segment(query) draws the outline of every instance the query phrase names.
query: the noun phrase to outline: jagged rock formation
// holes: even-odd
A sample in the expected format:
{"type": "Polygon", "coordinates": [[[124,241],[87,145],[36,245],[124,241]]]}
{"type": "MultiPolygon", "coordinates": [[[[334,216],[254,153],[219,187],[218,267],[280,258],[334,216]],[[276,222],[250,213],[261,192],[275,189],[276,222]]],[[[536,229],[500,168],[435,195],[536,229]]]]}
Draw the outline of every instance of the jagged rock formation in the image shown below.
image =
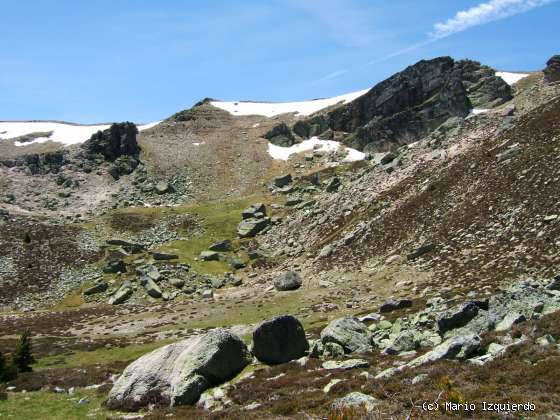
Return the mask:
{"type": "Polygon", "coordinates": [[[138,158],[140,148],[137,142],[136,137],[138,130],[135,124],[128,122],[112,124],[108,130],[100,131],[92,135],[90,139],[82,145],[85,157],[91,160],[102,158],[113,163],[109,171],[114,179],[118,179],[120,176],[132,173],[139,163],[138,158]]]}
{"type": "Polygon", "coordinates": [[[310,137],[332,129],[331,136],[338,132],[346,133],[342,140],[349,146],[366,151],[389,149],[396,145],[411,143],[433,130],[451,117],[465,117],[473,107],[494,107],[512,98],[511,88],[500,78],[495,76],[492,69],[477,62],[468,60],[456,61],[449,57],[441,57],[431,60],[423,60],[378,84],[367,93],[349,104],[337,108],[327,113],[296,123],[293,128],[294,132],[303,137],[310,137]]]}
{"type": "Polygon", "coordinates": [[[546,83],[551,83],[560,81],[560,55],[555,55],[546,62],[547,66],[544,70],[544,79],[546,83]]]}

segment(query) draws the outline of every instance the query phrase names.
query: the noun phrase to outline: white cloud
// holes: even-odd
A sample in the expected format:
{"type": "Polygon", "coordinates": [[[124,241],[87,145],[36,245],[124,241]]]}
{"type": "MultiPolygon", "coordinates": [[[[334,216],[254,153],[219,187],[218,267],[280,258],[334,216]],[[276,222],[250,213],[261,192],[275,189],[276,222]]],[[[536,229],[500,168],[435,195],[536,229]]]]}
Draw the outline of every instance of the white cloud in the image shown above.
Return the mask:
{"type": "Polygon", "coordinates": [[[491,0],[484,3],[481,3],[469,9],[457,12],[455,16],[444,22],[436,23],[430,36],[434,39],[440,39],[456,33],[461,32],[469,28],[505,18],[528,11],[532,9],[546,5],[555,0],[491,0]]]}

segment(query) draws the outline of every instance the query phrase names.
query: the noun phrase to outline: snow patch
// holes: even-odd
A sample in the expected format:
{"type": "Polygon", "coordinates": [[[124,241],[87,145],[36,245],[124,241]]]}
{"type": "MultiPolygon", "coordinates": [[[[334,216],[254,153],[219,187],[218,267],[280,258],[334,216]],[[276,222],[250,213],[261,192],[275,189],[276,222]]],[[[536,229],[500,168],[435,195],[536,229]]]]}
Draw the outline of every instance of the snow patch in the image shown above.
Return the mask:
{"type": "Polygon", "coordinates": [[[490,110],[488,109],[475,109],[477,108],[473,109],[472,108],[471,112],[476,115],[486,113],[490,110]]]}
{"type": "Polygon", "coordinates": [[[311,139],[304,140],[303,142],[287,147],[278,146],[271,143],[268,144],[268,152],[273,159],[284,160],[284,161],[288,160],[291,155],[312,150],[319,150],[323,152],[335,152],[342,147],[347,150],[348,154],[344,159],[344,161],[349,162],[357,161],[365,159],[365,154],[357,150],[343,146],[340,142],[329,140],[323,140],[313,136],[311,139]]]}
{"type": "Polygon", "coordinates": [[[368,92],[370,89],[360,91],[325,99],[317,99],[308,101],[279,103],[273,102],[263,102],[241,101],[228,102],[224,101],[211,101],[210,104],[237,116],[256,115],[260,115],[270,117],[286,113],[294,113],[301,116],[308,116],[320,110],[339,103],[345,104],[354,100],[368,92]]]}
{"type": "Polygon", "coordinates": [[[496,72],[495,75],[502,78],[508,85],[512,85],[516,83],[520,80],[530,75],[530,74],[526,73],[522,73],[502,72],[496,72]]]}
{"type": "MultiPolygon", "coordinates": [[[[33,133],[44,132],[53,132],[49,137],[39,137],[29,142],[15,142],[15,146],[23,146],[50,141],[62,143],[66,146],[83,143],[90,138],[92,134],[109,128],[111,124],[91,125],[84,125],[54,122],[0,122],[0,139],[9,139],[33,133]]],[[[138,126],[139,131],[145,130],[153,127],[162,121],[160,121],[138,126]]]]}

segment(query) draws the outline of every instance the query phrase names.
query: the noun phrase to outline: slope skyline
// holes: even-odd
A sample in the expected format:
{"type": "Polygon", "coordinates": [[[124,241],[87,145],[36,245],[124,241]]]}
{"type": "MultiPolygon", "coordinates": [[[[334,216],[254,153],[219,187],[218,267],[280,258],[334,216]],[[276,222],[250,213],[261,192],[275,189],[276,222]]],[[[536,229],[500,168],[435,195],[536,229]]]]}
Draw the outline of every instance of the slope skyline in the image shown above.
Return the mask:
{"type": "Polygon", "coordinates": [[[0,120],[62,120],[83,123],[98,121],[130,120],[146,122],[159,120],[206,97],[229,100],[295,101],[334,96],[370,87],[409,64],[420,59],[444,55],[478,60],[499,70],[514,71],[540,70],[544,61],[553,54],[556,40],[546,35],[559,8],[559,2],[547,0],[517,0],[459,1],[448,4],[432,1],[425,2],[422,9],[412,8],[404,1],[393,2],[390,6],[373,6],[363,1],[343,2],[333,0],[326,2],[273,1],[265,4],[254,2],[213,2],[211,6],[167,1],[154,4],[136,1],[134,9],[124,3],[115,5],[102,1],[75,9],[69,1],[49,2],[31,6],[8,1],[0,5],[0,12],[8,17],[0,31],[2,48],[0,86],[4,93],[0,99],[0,120]]]}

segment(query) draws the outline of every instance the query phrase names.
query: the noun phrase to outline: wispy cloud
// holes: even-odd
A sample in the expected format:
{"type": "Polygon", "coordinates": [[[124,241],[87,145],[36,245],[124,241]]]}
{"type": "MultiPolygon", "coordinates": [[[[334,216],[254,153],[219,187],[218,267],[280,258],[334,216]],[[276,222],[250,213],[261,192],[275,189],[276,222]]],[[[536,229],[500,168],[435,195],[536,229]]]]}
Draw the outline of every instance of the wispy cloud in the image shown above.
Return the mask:
{"type": "Polygon", "coordinates": [[[443,22],[439,22],[434,25],[433,30],[429,35],[433,39],[440,39],[456,33],[464,31],[472,27],[481,25],[513,16],[550,3],[555,0],[491,0],[484,3],[481,3],[469,9],[457,12],[455,16],[443,22]]]}
{"type": "Polygon", "coordinates": [[[454,17],[449,19],[444,22],[438,22],[433,25],[433,31],[429,33],[427,39],[366,63],[367,65],[376,64],[415,50],[433,43],[440,39],[444,38],[456,33],[464,31],[472,27],[481,25],[506,18],[529,11],[529,10],[549,4],[558,0],[491,0],[468,9],[457,12],[454,17]]]}
{"type": "Polygon", "coordinates": [[[329,80],[334,79],[348,72],[348,70],[346,69],[340,69],[326,75],[318,79],[313,82],[314,84],[318,84],[329,80]]]}

